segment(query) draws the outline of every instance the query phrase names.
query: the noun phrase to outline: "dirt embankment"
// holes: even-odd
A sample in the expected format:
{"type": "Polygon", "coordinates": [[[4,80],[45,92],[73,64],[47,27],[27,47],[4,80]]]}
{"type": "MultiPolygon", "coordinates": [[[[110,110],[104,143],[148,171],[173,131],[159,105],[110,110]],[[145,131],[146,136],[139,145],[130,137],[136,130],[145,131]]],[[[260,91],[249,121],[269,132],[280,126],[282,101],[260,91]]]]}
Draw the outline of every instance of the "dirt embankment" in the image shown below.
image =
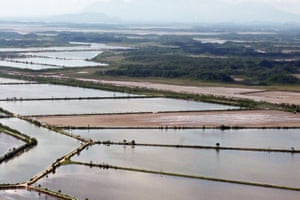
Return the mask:
{"type": "Polygon", "coordinates": [[[151,128],[170,127],[180,127],[193,128],[210,127],[212,128],[224,126],[237,127],[261,128],[266,127],[272,128],[283,127],[300,127],[300,114],[295,114],[286,112],[259,110],[254,110],[250,111],[234,111],[190,112],[170,113],[136,114],[108,115],[90,115],[68,116],[57,116],[39,117],[34,119],[44,123],[61,127],[88,127],[111,128],[140,128],[147,127],[151,128]]]}

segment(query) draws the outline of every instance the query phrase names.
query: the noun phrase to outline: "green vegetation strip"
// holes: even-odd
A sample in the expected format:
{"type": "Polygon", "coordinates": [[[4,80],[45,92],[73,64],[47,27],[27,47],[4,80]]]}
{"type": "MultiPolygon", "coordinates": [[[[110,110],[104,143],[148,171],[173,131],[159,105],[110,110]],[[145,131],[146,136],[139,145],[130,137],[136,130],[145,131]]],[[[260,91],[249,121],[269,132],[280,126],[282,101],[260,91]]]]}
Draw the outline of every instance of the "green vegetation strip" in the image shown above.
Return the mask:
{"type": "Polygon", "coordinates": [[[0,164],[3,162],[7,161],[22,153],[23,153],[27,150],[32,148],[37,145],[38,141],[34,138],[32,138],[24,134],[23,134],[16,130],[9,128],[11,127],[5,126],[0,123],[0,132],[2,132],[22,141],[27,143],[17,148],[13,148],[13,150],[12,151],[5,154],[4,156],[0,157],[0,164]]]}
{"type": "Polygon", "coordinates": [[[153,147],[157,147],[176,148],[180,148],[199,149],[210,149],[218,151],[221,150],[241,151],[245,151],[264,152],[269,152],[288,153],[300,153],[300,150],[297,150],[292,147],[290,148],[292,149],[274,149],[258,148],[254,148],[234,147],[223,147],[218,143],[216,143],[216,146],[211,146],[191,145],[176,145],[156,144],[151,144],[135,143],[134,139],[130,142],[120,142],[102,141],[92,143],[94,144],[115,145],[130,146],[138,146],[153,147]]]}
{"type": "Polygon", "coordinates": [[[198,179],[210,181],[227,183],[244,185],[260,187],[276,189],[289,190],[296,191],[300,191],[300,188],[291,187],[268,184],[257,183],[245,181],[241,181],[225,179],[209,177],[201,176],[188,175],[175,173],[158,171],[142,169],[130,168],[126,167],[116,166],[106,164],[102,164],[86,163],[82,162],[72,161],[71,164],[83,165],[86,166],[93,167],[97,167],[105,169],[111,169],[128,171],[145,173],[162,175],[169,176],[173,176],[185,178],[198,179]]]}

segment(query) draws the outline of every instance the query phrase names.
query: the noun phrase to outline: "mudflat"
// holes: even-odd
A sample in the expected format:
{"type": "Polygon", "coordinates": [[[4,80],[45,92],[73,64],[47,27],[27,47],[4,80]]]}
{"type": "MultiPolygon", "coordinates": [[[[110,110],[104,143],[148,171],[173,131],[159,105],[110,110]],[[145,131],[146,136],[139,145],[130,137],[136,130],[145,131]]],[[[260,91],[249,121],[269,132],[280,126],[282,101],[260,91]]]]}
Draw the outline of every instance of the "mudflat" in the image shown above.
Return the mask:
{"type": "Polygon", "coordinates": [[[222,126],[253,128],[260,128],[295,127],[300,128],[300,115],[298,112],[297,114],[286,112],[267,110],[240,110],[238,111],[226,111],[192,112],[181,112],[159,113],[124,114],[112,115],[113,114],[95,115],[53,116],[48,116],[34,117],[34,119],[44,123],[61,127],[86,127],[109,128],[140,128],[147,127],[151,128],[168,127],[172,128],[176,127],[197,128],[205,127],[210,128],[214,128],[222,126]]]}

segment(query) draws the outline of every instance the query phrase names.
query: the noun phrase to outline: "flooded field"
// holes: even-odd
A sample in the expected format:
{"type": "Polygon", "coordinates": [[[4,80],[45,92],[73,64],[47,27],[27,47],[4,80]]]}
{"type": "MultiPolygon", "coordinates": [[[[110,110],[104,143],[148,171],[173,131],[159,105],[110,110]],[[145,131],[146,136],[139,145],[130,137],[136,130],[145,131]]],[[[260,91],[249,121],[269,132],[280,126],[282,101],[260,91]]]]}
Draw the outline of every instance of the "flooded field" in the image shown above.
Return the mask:
{"type": "Polygon", "coordinates": [[[109,140],[113,142],[121,142],[125,139],[129,141],[135,140],[136,143],[151,144],[187,145],[192,145],[215,146],[216,143],[220,143],[224,147],[238,147],[261,148],[268,148],[289,149],[293,147],[296,149],[300,149],[300,138],[299,129],[290,129],[286,130],[270,129],[265,130],[259,129],[228,130],[206,129],[178,130],[170,129],[166,130],[150,129],[98,129],[84,130],[73,129],[69,130],[65,130],[77,135],[80,135],[82,138],[91,139],[95,141],[105,141],[109,140]]]}
{"type": "Polygon", "coordinates": [[[10,127],[38,140],[38,145],[29,151],[24,153],[20,156],[13,159],[6,163],[0,164],[0,183],[11,184],[24,182],[28,180],[44,170],[54,162],[58,158],[70,152],[79,146],[79,142],[75,140],[49,130],[42,128],[37,127],[27,122],[17,119],[11,118],[13,119],[0,119],[0,123],[10,127]]]}
{"type": "Polygon", "coordinates": [[[44,187],[56,191],[60,190],[64,193],[74,196],[80,200],[91,199],[89,200],[104,199],[108,200],[119,199],[127,200],[132,199],[140,199],[151,200],[156,199],[173,200],[192,199],[198,200],[200,196],[206,199],[217,199],[221,200],[236,199],[251,200],[255,199],[264,200],[285,199],[294,200],[298,200],[300,192],[279,190],[222,183],[182,178],[131,172],[114,170],[106,170],[95,168],[91,168],[83,166],[72,166],[61,166],[54,174],[50,174],[49,177],[41,180],[35,185],[40,184],[44,187]]]}
{"type": "Polygon", "coordinates": [[[208,111],[186,112],[153,113],[146,113],[124,114],[120,115],[116,114],[75,115],[59,116],[38,116],[33,118],[39,121],[61,127],[82,127],[105,128],[163,128],[161,127],[178,128],[219,128],[223,126],[249,128],[279,128],[277,127],[286,128],[286,127],[293,128],[300,128],[300,113],[296,114],[282,111],[264,110],[238,110],[222,111],[208,111]]]}
{"type": "Polygon", "coordinates": [[[113,99],[91,100],[81,100],[59,101],[42,101],[4,102],[0,102],[0,107],[18,114],[25,115],[44,115],[67,114],[82,114],[105,113],[120,113],[143,112],[151,112],[174,111],[189,111],[212,110],[217,110],[240,109],[237,107],[229,106],[217,104],[205,103],[192,101],[180,100],[164,98],[145,98],[141,99],[113,99]]]}
{"type": "Polygon", "coordinates": [[[40,193],[34,191],[26,190],[0,190],[0,199],[5,200],[61,200],[58,198],[54,197],[40,193]]]}
{"type": "Polygon", "coordinates": [[[82,151],[79,156],[75,156],[73,160],[84,162],[103,163],[118,166],[167,172],[191,175],[202,176],[233,180],[254,182],[259,183],[288,186],[293,187],[300,187],[300,179],[298,166],[300,165],[300,155],[294,155],[287,153],[246,152],[242,151],[223,151],[209,150],[187,149],[156,147],[145,147],[135,146],[134,148],[126,146],[114,146],[94,145],[86,150],[82,151]]]}
{"type": "Polygon", "coordinates": [[[14,148],[16,148],[24,144],[25,143],[11,136],[1,132],[0,130],[0,157],[4,155],[6,153],[10,151],[14,148]]]}
{"type": "Polygon", "coordinates": [[[41,84],[25,84],[23,85],[0,85],[0,99],[11,99],[18,98],[16,99],[24,98],[22,99],[30,98],[28,99],[51,98],[63,98],[68,97],[66,98],[87,97],[119,97],[134,96],[138,95],[132,95],[127,93],[113,92],[101,90],[83,88],[57,85],[41,84]]]}

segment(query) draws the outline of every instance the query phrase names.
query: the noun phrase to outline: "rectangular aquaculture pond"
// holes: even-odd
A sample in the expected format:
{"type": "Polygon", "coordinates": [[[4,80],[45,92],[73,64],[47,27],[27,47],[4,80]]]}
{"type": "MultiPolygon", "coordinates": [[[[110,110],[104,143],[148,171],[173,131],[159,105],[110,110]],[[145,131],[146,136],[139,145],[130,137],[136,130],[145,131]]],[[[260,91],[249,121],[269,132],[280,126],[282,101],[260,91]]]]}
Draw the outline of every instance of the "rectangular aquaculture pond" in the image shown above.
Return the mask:
{"type": "Polygon", "coordinates": [[[0,199],[5,200],[60,200],[60,198],[50,196],[42,193],[36,192],[35,191],[16,189],[18,190],[0,190],[0,199]]]}
{"type": "Polygon", "coordinates": [[[30,83],[27,81],[15,79],[5,78],[0,77],[0,84],[9,84],[18,83],[16,84],[25,83],[30,83]]]}
{"type": "Polygon", "coordinates": [[[89,114],[120,113],[148,112],[178,111],[200,111],[219,110],[223,110],[240,109],[237,107],[224,105],[191,101],[174,99],[162,98],[144,98],[140,99],[112,99],[90,100],[79,100],[57,101],[36,101],[0,102],[0,107],[10,111],[16,113],[23,115],[45,115],[68,114],[89,114]]]}
{"type": "Polygon", "coordinates": [[[64,194],[68,194],[75,197],[79,200],[96,200],[100,199],[111,200],[121,199],[126,200],[138,199],[149,200],[159,199],[168,200],[180,200],[187,199],[191,200],[208,199],[228,200],[233,199],[254,200],[252,199],[266,200],[283,199],[298,200],[300,192],[274,189],[233,184],[177,177],[157,175],[144,173],[115,170],[110,169],[108,170],[91,167],[76,165],[61,166],[57,169],[55,174],[49,174],[49,177],[41,179],[36,185],[55,191],[60,191],[64,194]]]}
{"type": "Polygon", "coordinates": [[[129,93],[114,92],[102,90],[84,88],[67,86],[58,85],[42,84],[26,84],[24,85],[0,85],[0,99],[4,100],[25,99],[56,98],[69,98],[92,97],[119,97],[136,96],[138,95],[127,94],[129,93]]]}
{"type": "Polygon", "coordinates": [[[289,150],[292,148],[300,150],[300,136],[299,129],[250,129],[230,130],[208,129],[167,129],[169,130],[161,129],[84,129],[86,130],[78,129],[68,129],[67,131],[75,135],[78,135],[83,138],[87,139],[91,139],[95,141],[101,141],[122,142],[125,140],[129,142],[133,140],[137,143],[148,144],[186,145],[191,145],[214,146],[218,143],[223,147],[235,147],[277,149],[285,149],[289,150]]]}
{"type": "Polygon", "coordinates": [[[0,184],[10,184],[21,183],[27,181],[36,175],[44,170],[50,165],[58,158],[72,151],[80,146],[79,142],[74,139],[68,137],[43,128],[38,127],[25,121],[13,118],[11,119],[0,119],[0,123],[10,127],[19,131],[24,134],[37,139],[38,143],[35,147],[15,158],[6,163],[2,163],[0,166],[0,184]]]}
{"type": "Polygon", "coordinates": [[[212,177],[224,179],[279,185],[294,187],[300,187],[300,178],[299,174],[300,158],[300,154],[280,153],[254,152],[242,151],[223,151],[209,150],[193,149],[171,148],[159,147],[123,146],[113,145],[109,146],[99,145],[95,145],[81,152],[79,156],[74,156],[73,160],[89,163],[91,161],[95,163],[134,168],[191,175],[200,176],[212,177]]]}
{"type": "Polygon", "coordinates": [[[0,157],[9,152],[12,151],[13,148],[16,148],[24,144],[24,142],[13,137],[4,133],[3,134],[0,130],[0,157]]]}

